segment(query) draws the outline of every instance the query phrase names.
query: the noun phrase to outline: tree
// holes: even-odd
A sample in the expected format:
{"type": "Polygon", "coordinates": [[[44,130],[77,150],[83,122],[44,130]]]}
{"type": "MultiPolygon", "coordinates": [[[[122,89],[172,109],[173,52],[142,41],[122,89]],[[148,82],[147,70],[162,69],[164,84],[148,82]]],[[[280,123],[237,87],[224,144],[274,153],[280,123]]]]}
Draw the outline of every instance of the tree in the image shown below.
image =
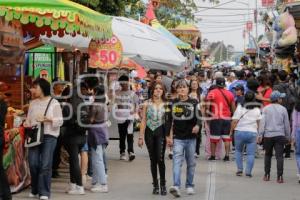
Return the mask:
{"type": "Polygon", "coordinates": [[[104,14],[115,16],[124,16],[133,18],[137,19],[139,15],[143,14],[145,10],[145,6],[141,0],[72,0],[72,1],[79,3],[104,14]]]}

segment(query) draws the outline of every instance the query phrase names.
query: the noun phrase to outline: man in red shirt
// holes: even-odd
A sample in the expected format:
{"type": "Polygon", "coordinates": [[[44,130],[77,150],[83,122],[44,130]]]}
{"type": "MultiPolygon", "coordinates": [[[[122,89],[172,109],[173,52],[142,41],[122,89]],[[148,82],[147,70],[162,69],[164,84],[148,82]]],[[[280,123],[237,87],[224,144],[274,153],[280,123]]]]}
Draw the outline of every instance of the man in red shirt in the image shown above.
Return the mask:
{"type": "Polygon", "coordinates": [[[206,99],[209,104],[206,108],[210,114],[211,119],[209,123],[211,138],[210,136],[211,148],[211,157],[208,159],[212,161],[215,160],[215,155],[217,143],[222,139],[225,145],[226,154],[223,161],[229,161],[229,155],[231,138],[229,134],[231,126],[231,117],[235,109],[235,103],[233,94],[229,90],[224,89],[226,86],[224,78],[216,78],[216,87],[209,92],[206,99]]]}

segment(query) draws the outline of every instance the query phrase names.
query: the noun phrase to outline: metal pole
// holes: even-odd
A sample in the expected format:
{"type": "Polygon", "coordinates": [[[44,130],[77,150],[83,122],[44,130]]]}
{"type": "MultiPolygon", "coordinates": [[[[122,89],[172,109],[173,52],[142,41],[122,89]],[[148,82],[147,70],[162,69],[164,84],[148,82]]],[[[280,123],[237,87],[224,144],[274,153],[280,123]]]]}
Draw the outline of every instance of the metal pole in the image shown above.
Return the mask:
{"type": "Polygon", "coordinates": [[[24,68],[24,63],[22,63],[21,65],[20,63],[21,71],[21,108],[23,111],[24,101],[24,75],[25,77],[24,68]]]}
{"type": "Polygon", "coordinates": [[[257,60],[259,63],[259,54],[258,39],[258,16],[257,16],[258,14],[258,4],[257,0],[255,1],[256,7],[256,18],[257,18],[256,23],[256,38],[257,52],[257,60]]]}

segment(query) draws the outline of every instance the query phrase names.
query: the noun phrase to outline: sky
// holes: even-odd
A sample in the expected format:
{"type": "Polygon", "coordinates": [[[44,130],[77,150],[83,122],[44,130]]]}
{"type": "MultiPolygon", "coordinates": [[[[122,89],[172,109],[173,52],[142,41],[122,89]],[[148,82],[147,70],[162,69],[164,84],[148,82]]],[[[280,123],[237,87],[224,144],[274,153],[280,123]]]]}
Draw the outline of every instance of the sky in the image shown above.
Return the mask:
{"type": "MultiPolygon", "coordinates": [[[[210,42],[217,41],[223,41],[226,45],[230,44],[234,46],[236,51],[244,51],[244,45],[248,43],[246,40],[244,44],[243,31],[247,20],[254,21],[254,16],[255,0],[219,0],[221,5],[216,7],[221,9],[210,9],[198,8],[198,12],[196,14],[199,21],[197,25],[200,29],[202,33],[202,39],[207,38],[210,42]],[[237,9],[235,10],[224,10],[227,8],[232,9],[237,9]],[[249,8],[253,10],[249,11],[249,8]],[[239,9],[245,9],[243,10],[237,10],[239,9]]],[[[203,2],[203,0],[195,0],[196,4],[201,7],[212,7],[217,6],[207,2],[203,2]]],[[[264,34],[264,25],[258,23],[258,35],[264,34]]],[[[261,0],[257,0],[258,8],[259,12],[263,9],[261,5],[261,0]]],[[[253,31],[252,33],[255,38],[256,35],[255,24],[253,24],[253,31]]]]}
{"type": "MultiPolygon", "coordinates": [[[[213,9],[199,8],[196,14],[199,21],[197,25],[202,33],[202,39],[207,39],[211,42],[219,41],[223,41],[226,46],[230,44],[235,47],[235,51],[243,51],[248,42],[243,37],[243,32],[247,20],[254,21],[254,14],[253,14],[255,6],[255,0],[220,0],[220,3],[216,5],[211,3],[207,0],[204,3],[203,0],[194,0],[198,7],[216,7],[222,9],[213,9]],[[234,10],[225,10],[229,8],[230,9],[236,9],[234,10]]],[[[258,26],[258,35],[264,34],[264,25],[260,24],[258,26]]],[[[261,0],[257,0],[258,8],[259,12],[263,9],[261,5],[261,0]]],[[[256,36],[255,25],[253,23],[253,31],[252,33],[254,37],[256,36]]],[[[148,0],[143,0],[144,2],[148,2],[148,0]]]]}

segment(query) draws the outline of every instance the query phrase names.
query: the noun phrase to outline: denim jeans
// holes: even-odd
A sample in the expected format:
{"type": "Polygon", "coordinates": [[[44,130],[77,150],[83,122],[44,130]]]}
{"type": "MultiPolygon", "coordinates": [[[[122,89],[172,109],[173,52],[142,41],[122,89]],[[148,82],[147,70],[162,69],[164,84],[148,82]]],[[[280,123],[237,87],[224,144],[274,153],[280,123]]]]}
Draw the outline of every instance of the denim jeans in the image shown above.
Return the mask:
{"type": "Polygon", "coordinates": [[[298,170],[298,174],[300,174],[300,128],[298,128],[295,133],[296,133],[295,140],[296,146],[295,144],[296,148],[295,151],[296,149],[295,155],[296,153],[296,159],[298,170]]]}
{"type": "Polygon", "coordinates": [[[106,175],[105,173],[104,154],[105,149],[104,145],[98,145],[96,149],[93,147],[91,148],[92,158],[93,171],[92,180],[93,185],[97,184],[106,185],[107,183],[106,175]]]}
{"type": "Polygon", "coordinates": [[[174,186],[181,187],[181,170],[184,160],[185,159],[187,163],[187,169],[186,176],[187,174],[186,181],[186,188],[194,187],[193,181],[194,177],[195,169],[196,165],[195,156],[194,157],[196,146],[196,139],[188,139],[184,140],[174,139],[173,152],[173,178],[174,186]]]}
{"type": "Polygon", "coordinates": [[[57,140],[58,139],[52,136],[46,135],[45,134],[44,139],[42,144],[38,146],[29,148],[28,155],[28,160],[30,169],[31,177],[31,193],[35,195],[45,196],[50,197],[51,189],[52,164],[53,160],[53,154],[56,146],[57,140]]]}
{"type": "Polygon", "coordinates": [[[234,137],[235,141],[235,152],[236,162],[238,170],[239,171],[243,172],[243,155],[244,147],[246,147],[247,153],[247,157],[246,174],[251,174],[254,164],[255,160],[256,144],[256,134],[255,132],[241,131],[235,131],[234,137]]]}

